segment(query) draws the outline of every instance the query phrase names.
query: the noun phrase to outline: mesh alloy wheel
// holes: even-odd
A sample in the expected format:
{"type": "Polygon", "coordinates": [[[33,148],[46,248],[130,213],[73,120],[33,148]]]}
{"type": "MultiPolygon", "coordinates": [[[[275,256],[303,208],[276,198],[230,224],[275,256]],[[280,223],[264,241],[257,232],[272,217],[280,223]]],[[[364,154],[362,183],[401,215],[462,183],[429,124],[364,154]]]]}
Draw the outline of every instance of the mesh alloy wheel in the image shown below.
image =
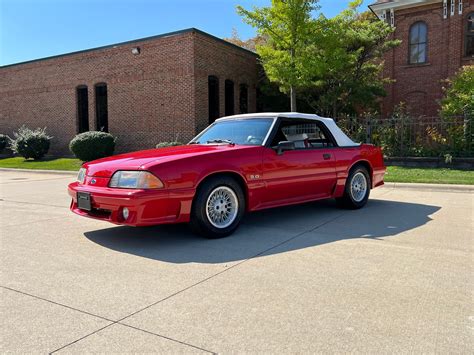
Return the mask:
{"type": "Polygon", "coordinates": [[[242,218],[245,213],[246,201],[244,190],[242,185],[234,177],[224,175],[211,177],[203,181],[199,186],[193,201],[190,219],[190,227],[197,233],[207,238],[215,239],[224,237],[233,233],[238,227],[242,218]]]}
{"type": "Polygon", "coordinates": [[[350,188],[351,194],[352,197],[355,202],[360,202],[364,199],[367,192],[367,179],[365,175],[361,172],[357,172],[357,173],[353,175],[351,182],[350,188]]]}
{"type": "Polygon", "coordinates": [[[361,165],[357,165],[350,170],[348,178],[347,178],[343,196],[336,199],[339,206],[344,208],[353,209],[357,209],[361,208],[365,206],[369,198],[371,186],[371,179],[367,168],[361,165]]]}
{"type": "Polygon", "coordinates": [[[226,186],[219,186],[211,192],[207,200],[206,207],[206,215],[209,221],[214,227],[222,229],[231,225],[235,220],[237,216],[239,205],[237,197],[233,190],[226,186]]]}

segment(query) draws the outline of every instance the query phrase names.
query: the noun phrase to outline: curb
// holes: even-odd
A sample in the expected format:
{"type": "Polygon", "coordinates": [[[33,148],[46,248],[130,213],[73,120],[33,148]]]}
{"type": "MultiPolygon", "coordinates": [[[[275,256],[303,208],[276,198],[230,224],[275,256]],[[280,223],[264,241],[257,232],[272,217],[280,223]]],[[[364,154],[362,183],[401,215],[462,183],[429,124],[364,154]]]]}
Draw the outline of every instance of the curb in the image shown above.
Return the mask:
{"type": "Polygon", "coordinates": [[[445,184],[438,184],[416,183],[405,183],[391,182],[387,182],[382,186],[390,188],[402,189],[413,190],[434,191],[453,192],[474,192],[474,185],[467,185],[445,184]]]}
{"type": "Polygon", "coordinates": [[[0,173],[1,171],[14,172],[22,172],[33,173],[52,174],[67,175],[76,176],[78,173],[78,171],[74,171],[54,170],[49,170],[33,169],[29,169],[9,168],[0,168],[0,173]]]}

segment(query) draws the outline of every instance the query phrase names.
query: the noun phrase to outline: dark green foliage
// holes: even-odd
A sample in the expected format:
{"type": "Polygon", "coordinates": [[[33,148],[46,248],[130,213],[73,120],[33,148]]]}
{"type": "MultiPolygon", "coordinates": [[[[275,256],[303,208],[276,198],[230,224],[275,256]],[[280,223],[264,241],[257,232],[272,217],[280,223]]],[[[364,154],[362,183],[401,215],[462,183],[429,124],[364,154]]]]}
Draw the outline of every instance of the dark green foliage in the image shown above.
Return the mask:
{"type": "Polygon", "coordinates": [[[2,153],[6,148],[10,140],[8,136],[3,134],[0,134],[0,153],[2,153]]]}
{"type": "Polygon", "coordinates": [[[77,135],[70,141],[69,147],[72,153],[79,159],[83,161],[89,161],[113,155],[115,147],[115,143],[116,139],[109,133],[97,131],[88,131],[77,135]]]}
{"type": "Polygon", "coordinates": [[[384,155],[390,157],[470,157],[474,156],[473,146],[467,143],[466,137],[472,137],[474,133],[470,118],[465,116],[435,117],[430,118],[422,117],[415,117],[409,114],[404,104],[399,104],[389,118],[359,117],[348,117],[337,120],[338,125],[355,141],[359,142],[372,143],[383,148],[384,155]]]}
{"type": "Polygon", "coordinates": [[[32,158],[36,160],[41,158],[45,156],[49,150],[51,137],[46,134],[46,128],[39,128],[32,130],[24,126],[21,126],[18,132],[14,132],[14,138],[10,142],[10,147],[13,152],[22,156],[26,159],[32,158]]]}
{"type": "Polygon", "coordinates": [[[162,142],[156,145],[156,148],[163,148],[167,147],[178,146],[183,145],[183,143],[175,141],[171,142],[162,142]]]}
{"type": "Polygon", "coordinates": [[[461,68],[454,77],[447,81],[447,86],[445,89],[445,96],[441,102],[441,109],[440,113],[447,125],[450,125],[449,136],[452,140],[456,148],[456,151],[467,151],[472,153],[474,150],[474,65],[468,65],[461,68]],[[452,124],[458,121],[460,116],[464,118],[464,122],[463,126],[452,124]]]}
{"type": "Polygon", "coordinates": [[[445,97],[441,103],[441,112],[442,116],[451,117],[455,115],[466,115],[474,119],[474,65],[468,65],[463,67],[462,67],[454,77],[447,81],[447,86],[445,89],[445,97]]]}

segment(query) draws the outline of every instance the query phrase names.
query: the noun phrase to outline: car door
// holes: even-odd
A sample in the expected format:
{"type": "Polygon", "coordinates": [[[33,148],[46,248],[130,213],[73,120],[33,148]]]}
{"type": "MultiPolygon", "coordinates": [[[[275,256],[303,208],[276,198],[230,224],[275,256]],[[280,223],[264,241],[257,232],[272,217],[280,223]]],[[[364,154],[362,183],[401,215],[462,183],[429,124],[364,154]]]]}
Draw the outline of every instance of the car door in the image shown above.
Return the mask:
{"type": "Polygon", "coordinates": [[[265,204],[281,204],[331,197],[336,181],[336,163],[334,151],[335,143],[322,122],[314,120],[290,119],[281,119],[274,131],[271,142],[263,154],[263,178],[266,185],[265,192],[265,204]],[[280,156],[274,148],[281,141],[290,141],[295,143],[295,150],[284,151],[280,156]]]}

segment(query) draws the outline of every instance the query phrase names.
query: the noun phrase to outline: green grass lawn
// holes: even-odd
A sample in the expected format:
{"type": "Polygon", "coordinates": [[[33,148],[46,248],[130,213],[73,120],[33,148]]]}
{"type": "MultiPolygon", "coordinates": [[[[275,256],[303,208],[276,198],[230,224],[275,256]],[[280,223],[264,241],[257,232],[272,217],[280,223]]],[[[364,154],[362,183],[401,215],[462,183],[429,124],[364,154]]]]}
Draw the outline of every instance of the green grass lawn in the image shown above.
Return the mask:
{"type": "Polygon", "coordinates": [[[21,157],[14,157],[10,158],[6,158],[0,159],[0,168],[32,169],[51,170],[55,170],[78,171],[82,163],[80,160],[73,158],[45,158],[41,160],[37,161],[33,160],[26,160],[21,157]]]}
{"type": "MultiPolygon", "coordinates": [[[[385,176],[385,182],[429,183],[450,184],[465,184],[474,185],[474,171],[466,171],[449,169],[433,168],[418,168],[398,167],[392,166],[388,168],[388,172],[385,176]]],[[[0,168],[36,169],[51,170],[58,170],[77,171],[80,167],[82,163],[79,159],[67,158],[46,159],[38,161],[26,160],[20,157],[7,158],[0,159],[0,168]]]]}
{"type": "Polygon", "coordinates": [[[385,182],[397,182],[416,183],[463,184],[474,185],[474,171],[467,171],[450,169],[440,168],[419,168],[401,167],[391,166],[387,168],[387,173],[384,179],[385,182]]]}

